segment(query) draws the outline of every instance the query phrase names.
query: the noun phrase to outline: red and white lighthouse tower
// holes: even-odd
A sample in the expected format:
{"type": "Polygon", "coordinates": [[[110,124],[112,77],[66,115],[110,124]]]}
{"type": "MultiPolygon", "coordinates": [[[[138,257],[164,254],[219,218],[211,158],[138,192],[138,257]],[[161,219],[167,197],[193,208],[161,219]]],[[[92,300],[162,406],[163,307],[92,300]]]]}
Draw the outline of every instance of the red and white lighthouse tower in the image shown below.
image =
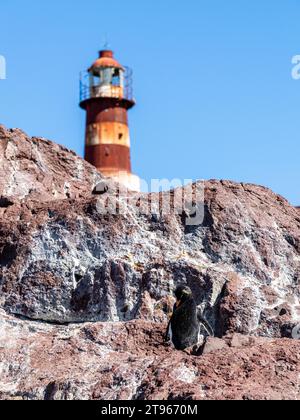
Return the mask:
{"type": "Polygon", "coordinates": [[[94,166],[105,176],[110,177],[120,182],[130,189],[137,191],[140,189],[140,181],[138,177],[132,174],[130,151],[130,137],[128,123],[128,110],[132,108],[135,104],[132,91],[132,71],[128,68],[123,66],[115,59],[111,50],[100,50],[99,57],[81,78],[80,87],[80,106],[87,112],[85,144],[85,159],[94,166]]]}

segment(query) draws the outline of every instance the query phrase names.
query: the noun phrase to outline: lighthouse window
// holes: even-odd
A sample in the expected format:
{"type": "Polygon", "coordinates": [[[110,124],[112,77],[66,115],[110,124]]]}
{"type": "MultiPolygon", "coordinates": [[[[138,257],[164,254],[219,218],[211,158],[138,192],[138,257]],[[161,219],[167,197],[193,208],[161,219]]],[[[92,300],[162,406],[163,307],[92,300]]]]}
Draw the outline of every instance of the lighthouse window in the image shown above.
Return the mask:
{"type": "Polygon", "coordinates": [[[123,138],[123,134],[121,133],[119,133],[119,140],[122,140],[123,138]]]}
{"type": "Polygon", "coordinates": [[[113,77],[119,77],[120,76],[120,72],[119,69],[115,69],[113,75],[113,77]]]}
{"type": "Polygon", "coordinates": [[[102,85],[109,85],[111,83],[112,77],[112,72],[110,68],[105,68],[107,69],[103,69],[101,73],[101,79],[102,85]]]}
{"type": "Polygon", "coordinates": [[[99,86],[100,84],[100,76],[98,75],[94,75],[93,82],[93,86],[99,86]]]}
{"type": "Polygon", "coordinates": [[[112,84],[115,86],[120,86],[120,70],[118,69],[114,69],[113,73],[112,84]]]}

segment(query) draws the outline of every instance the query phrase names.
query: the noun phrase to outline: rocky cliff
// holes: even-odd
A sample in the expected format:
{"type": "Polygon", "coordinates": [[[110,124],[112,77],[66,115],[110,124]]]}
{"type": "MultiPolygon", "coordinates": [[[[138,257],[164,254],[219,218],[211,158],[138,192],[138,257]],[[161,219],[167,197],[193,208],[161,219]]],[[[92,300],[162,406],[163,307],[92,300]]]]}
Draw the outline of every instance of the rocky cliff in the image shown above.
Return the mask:
{"type": "Polygon", "coordinates": [[[185,189],[160,194],[136,195],[121,191],[111,182],[107,193],[95,195],[95,186],[104,180],[97,171],[69,150],[43,139],[29,138],[19,130],[8,130],[0,127],[0,397],[32,399],[176,399],[180,398],[193,399],[300,399],[300,344],[297,326],[300,322],[300,212],[281,197],[262,187],[225,181],[210,181],[205,183],[202,203],[203,219],[200,225],[188,224],[186,210],[163,212],[159,205],[155,212],[148,204],[153,201],[159,203],[170,196],[173,204],[185,194],[185,189]],[[163,343],[163,335],[173,303],[172,290],[179,283],[188,283],[214,329],[216,338],[210,339],[198,355],[177,352],[163,343]],[[101,212],[113,196],[115,211],[101,212]]]}

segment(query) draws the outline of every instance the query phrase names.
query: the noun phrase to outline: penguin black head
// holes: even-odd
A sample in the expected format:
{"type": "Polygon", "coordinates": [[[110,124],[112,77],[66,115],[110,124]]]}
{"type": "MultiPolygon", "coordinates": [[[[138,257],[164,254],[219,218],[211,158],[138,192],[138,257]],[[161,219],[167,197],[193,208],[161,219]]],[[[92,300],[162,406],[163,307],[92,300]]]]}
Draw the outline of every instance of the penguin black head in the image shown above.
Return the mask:
{"type": "Polygon", "coordinates": [[[182,304],[187,300],[193,296],[192,291],[188,286],[184,285],[180,285],[176,288],[175,292],[175,296],[177,300],[176,306],[178,307],[182,304]]]}

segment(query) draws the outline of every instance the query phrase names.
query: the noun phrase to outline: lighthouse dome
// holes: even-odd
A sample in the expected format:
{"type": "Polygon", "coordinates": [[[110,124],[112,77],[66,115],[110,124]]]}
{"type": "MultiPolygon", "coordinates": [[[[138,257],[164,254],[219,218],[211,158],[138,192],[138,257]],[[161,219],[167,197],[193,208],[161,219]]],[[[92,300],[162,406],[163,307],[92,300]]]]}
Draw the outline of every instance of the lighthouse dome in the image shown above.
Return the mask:
{"type": "Polygon", "coordinates": [[[89,71],[100,68],[116,68],[124,70],[123,66],[114,58],[113,51],[109,50],[103,50],[99,52],[99,57],[93,64],[90,68],[89,71]]]}

